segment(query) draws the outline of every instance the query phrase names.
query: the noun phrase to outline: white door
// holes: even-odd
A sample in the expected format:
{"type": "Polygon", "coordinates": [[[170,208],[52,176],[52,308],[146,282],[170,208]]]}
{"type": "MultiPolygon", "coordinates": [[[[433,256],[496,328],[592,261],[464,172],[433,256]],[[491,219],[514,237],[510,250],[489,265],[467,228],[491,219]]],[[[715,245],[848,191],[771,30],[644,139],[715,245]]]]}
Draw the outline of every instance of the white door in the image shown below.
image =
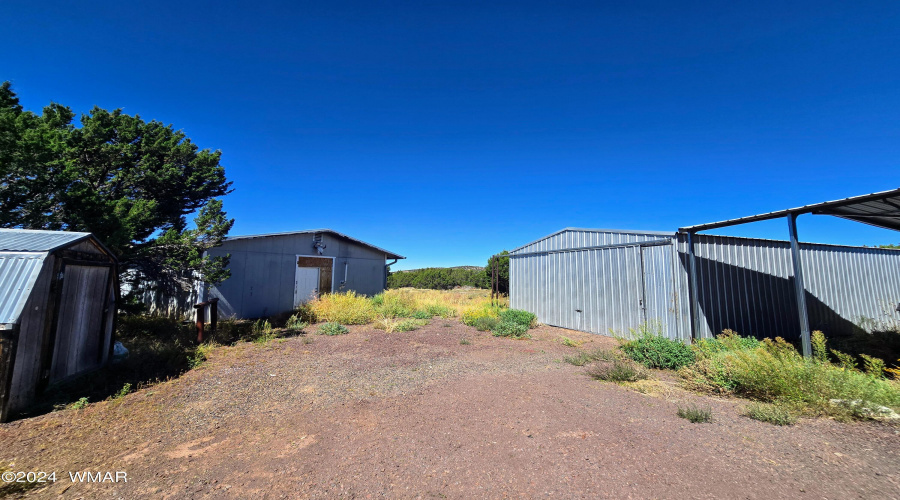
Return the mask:
{"type": "Polygon", "coordinates": [[[296,267],[295,279],[294,298],[293,305],[295,309],[318,295],[319,279],[319,268],[309,267],[296,267]]]}

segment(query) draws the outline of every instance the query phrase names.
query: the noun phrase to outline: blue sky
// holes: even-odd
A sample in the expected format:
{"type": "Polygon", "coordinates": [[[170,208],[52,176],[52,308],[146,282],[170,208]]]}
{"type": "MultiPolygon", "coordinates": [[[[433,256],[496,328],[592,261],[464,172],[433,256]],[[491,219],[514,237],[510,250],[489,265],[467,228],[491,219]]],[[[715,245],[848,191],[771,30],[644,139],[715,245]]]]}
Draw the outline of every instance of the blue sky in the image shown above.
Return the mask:
{"type": "MultiPolygon", "coordinates": [[[[203,148],[219,149],[235,191],[224,200],[237,235],[329,227],[410,257],[394,268],[482,264],[491,253],[520,245],[567,226],[663,230],[900,187],[900,2],[527,2],[23,2],[6,0],[0,23],[0,80],[11,80],[27,109],[38,110],[52,100],[84,113],[96,105],[174,124],[203,148]]],[[[900,242],[900,234],[831,218],[801,215],[799,229],[801,240],[864,245],[900,242]]],[[[719,233],[785,239],[786,222],[778,219],[719,233]]]]}

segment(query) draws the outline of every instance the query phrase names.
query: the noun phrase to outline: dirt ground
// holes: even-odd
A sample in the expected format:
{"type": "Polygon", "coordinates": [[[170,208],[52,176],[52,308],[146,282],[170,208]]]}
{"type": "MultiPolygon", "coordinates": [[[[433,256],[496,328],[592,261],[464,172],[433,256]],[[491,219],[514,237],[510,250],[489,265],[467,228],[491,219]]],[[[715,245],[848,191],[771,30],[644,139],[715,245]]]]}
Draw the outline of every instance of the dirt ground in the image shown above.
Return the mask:
{"type": "Polygon", "coordinates": [[[704,397],[680,390],[674,380],[660,382],[649,394],[588,378],[583,369],[561,361],[575,350],[558,342],[560,335],[587,342],[583,347],[614,346],[612,339],[545,326],[533,331],[533,340],[496,339],[453,320],[437,320],[415,332],[386,334],[368,327],[352,327],[350,334],[334,337],[312,335],[262,344],[245,344],[217,349],[204,366],[176,379],[129,395],[120,400],[95,403],[82,410],[66,410],[0,425],[0,465],[14,464],[11,470],[56,471],[58,481],[26,492],[28,497],[101,498],[377,498],[492,498],[505,497],[640,498],[900,498],[900,429],[885,424],[803,420],[793,427],[777,427],[740,416],[745,401],[704,397]],[[128,482],[94,484],[72,483],[68,471],[126,471],[128,482]],[[712,407],[714,422],[694,425],[676,416],[677,405],[692,402],[712,407]]]}

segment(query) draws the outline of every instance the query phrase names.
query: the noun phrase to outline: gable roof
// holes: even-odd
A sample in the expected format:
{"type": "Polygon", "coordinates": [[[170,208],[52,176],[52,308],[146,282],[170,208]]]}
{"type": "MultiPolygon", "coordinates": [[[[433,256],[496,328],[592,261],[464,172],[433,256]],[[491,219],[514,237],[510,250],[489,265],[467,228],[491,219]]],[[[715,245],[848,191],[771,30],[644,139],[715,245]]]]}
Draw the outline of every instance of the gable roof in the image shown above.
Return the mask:
{"type": "Polygon", "coordinates": [[[274,233],[228,237],[224,240],[228,241],[285,236],[302,234],[329,233],[334,235],[381,252],[385,253],[386,257],[392,259],[405,259],[405,257],[368,243],[327,228],[313,229],[274,233]]]}

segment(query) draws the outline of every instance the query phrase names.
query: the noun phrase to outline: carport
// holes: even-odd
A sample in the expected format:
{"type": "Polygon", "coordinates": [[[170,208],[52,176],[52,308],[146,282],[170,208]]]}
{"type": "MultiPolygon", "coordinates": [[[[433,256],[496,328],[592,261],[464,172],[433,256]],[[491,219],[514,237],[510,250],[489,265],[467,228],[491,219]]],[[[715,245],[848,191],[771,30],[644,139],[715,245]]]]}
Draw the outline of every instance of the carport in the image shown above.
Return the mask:
{"type": "Polygon", "coordinates": [[[797,217],[804,214],[828,215],[892,230],[900,230],[900,188],[891,190],[761,214],[722,221],[679,228],[679,233],[687,234],[690,266],[691,326],[694,338],[700,337],[698,320],[699,309],[696,254],[694,237],[698,232],[755,222],[780,218],[787,218],[794,278],[794,285],[799,317],[803,355],[811,356],[809,316],[807,305],[797,228],[797,217]]]}

